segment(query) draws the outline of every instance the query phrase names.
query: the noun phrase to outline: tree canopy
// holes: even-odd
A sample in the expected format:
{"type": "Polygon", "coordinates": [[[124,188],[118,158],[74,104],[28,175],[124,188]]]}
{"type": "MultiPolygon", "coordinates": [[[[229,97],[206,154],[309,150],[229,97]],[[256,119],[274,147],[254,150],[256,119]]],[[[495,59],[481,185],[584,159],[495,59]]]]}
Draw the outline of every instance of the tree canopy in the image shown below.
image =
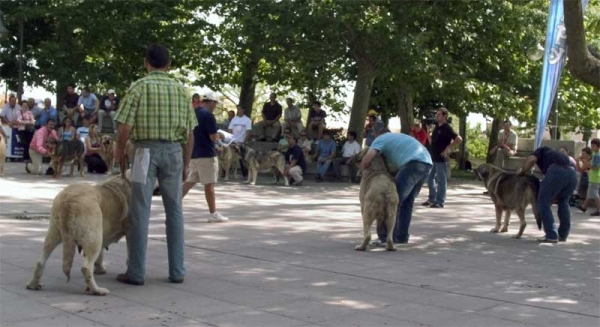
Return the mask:
{"type": "MultiPolygon", "coordinates": [[[[292,0],[288,1],[149,0],[129,1],[53,0],[17,0],[0,2],[0,7],[10,34],[0,41],[0,77],[6,80],[11,90],[16,90],[18,81],[19,23],[23,21],[24,43],[24,77],[27,83],[57,92],[60,99],[66,84],[88,85],[100,91],[113,87],[123,95],[130,83],[144,74],[142,59],[147,45],[153,42],[165,43],[171,50],[173,67],[184,82],[221,91],[239,89],[239,94],[231,99],[244,106],[249,114],[258,106],[256,90],[260,82],[282,93],[302,94],[302,99],[296,99],[304,108],[317,98],[331,111],[349,110],[350,114],[349,130],[361,131],[368,107],[378,107],[386,117],[400,115],[404,132],[429,103],[443,104],[460,117],[474,112],[497,118],[512,117],[531,125],[535,121],[542,63],[528,58],[527,50],[543,42],[548,10],[546,0],[519,1],[515,0],[448,1],[440,0],[375,1],[292,0]],[[340,98],[347,82],[355,83],[352,107],[345,108],[340,98]]],[[[566,130],[590,129],[600,126],[600,99],[593,73],[600,36],[600,1],[590,0],[586,16],[577,12],[576,1],[566,0],[565,5],[565,21],[569,30],[569,64],[561,82],[559,97],[559,120],[566,130]],[[582,61],[592,69],[582,73],[578,63],[582,61]]]]}

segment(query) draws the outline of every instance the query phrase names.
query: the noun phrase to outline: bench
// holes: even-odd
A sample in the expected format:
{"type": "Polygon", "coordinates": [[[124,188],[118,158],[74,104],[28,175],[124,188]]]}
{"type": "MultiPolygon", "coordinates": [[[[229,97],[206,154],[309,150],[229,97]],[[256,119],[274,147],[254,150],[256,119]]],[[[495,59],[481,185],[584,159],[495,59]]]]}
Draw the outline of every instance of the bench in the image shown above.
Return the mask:
{"type": "MultiPolygon", "coordinates": [[[[527,157],[534,152],[535,139],[529,138],[519,138],[517,144],[517,151],[516,155],[505,159],[503,169],[510,171],[514,171],[523,166],[524,163],[527,157]]],[[[581,155],[581,151],[585,146],[585,142],[569,140],[542,140],[542,146],[547,146],[557,150],[561,147],[565,147],[568,151],[570,156],[576,158],[581,155]]]]}

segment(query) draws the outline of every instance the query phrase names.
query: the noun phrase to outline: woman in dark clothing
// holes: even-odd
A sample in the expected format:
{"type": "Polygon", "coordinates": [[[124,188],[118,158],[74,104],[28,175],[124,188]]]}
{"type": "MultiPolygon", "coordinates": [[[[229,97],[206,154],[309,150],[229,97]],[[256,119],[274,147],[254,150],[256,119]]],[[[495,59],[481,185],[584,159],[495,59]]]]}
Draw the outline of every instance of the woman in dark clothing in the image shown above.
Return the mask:
{"type": "Polygon", "coordinates": [[[86,150],[85,161],[87,165],[88,169],[88,173],[97,173],[102,174],[106,173],[108,169],[107,165],[101,157],[99,153],[101,150],[101,140],[99,134],[99,129],[96,124],[92,124],[89,128],[89,133],[85,140],[86,144],[86,150]]]}

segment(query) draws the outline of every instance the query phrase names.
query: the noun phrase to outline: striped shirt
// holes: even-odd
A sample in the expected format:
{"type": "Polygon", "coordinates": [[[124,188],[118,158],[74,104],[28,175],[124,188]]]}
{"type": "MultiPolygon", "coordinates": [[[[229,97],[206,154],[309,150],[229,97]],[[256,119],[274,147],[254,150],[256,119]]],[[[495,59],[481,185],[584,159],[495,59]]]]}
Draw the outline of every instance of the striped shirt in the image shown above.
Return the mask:
{"type": "Polygon", "coordinates": [[[146,76],[133,83],[127,93],[115,117],[116,121],[132,126],[131,141],[150,140],[157,140],[186,143],[188,139],[188,133],[192,132],[197,122],[186,88],[178,83],[164,72],[160,71],[153,71],[146,76]]]}

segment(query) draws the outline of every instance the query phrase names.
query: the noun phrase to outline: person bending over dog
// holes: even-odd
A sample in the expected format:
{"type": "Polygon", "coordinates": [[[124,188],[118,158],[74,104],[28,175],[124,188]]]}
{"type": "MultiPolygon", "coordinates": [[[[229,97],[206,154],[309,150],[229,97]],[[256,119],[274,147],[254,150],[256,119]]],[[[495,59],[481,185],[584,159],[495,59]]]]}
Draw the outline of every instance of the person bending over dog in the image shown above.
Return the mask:
{"type": "Polygon", "coordinates": [[[539,242],[548,243],[556,243],[559,241],[566,241],[569,234],[570,226],[570,211],[569,200],[577,185],[577,176],[575,171],[575,167],[572,166],[568,157],[558,151],[548,147],[540,147],[531,154],[527,159],[522,168],[518,170],[518,174],[524,175],[530,172],[534,165],[536,164],[544,175],[538,194],[537,204],[539,213],[541,218],[545,233],[544,237],[538,239],[539,242]],[[558,216],[560,225],[557,230],[551,207],[554,198],[558,203],[558,216]]]}
{"type": "Polygon", "coordinates": [[[215,143],[222,134],[217,133],[217,124],[213,112],[216,106],[219,101],[217,96],[212,92],[205,95],[202,101],[201,107],[194,109],[198,124],[193,130],[195,142],[193,148],[189,175],[183,186],[183,198],[196,183],[204,184],[206,201],[209,207],[209,215],[208,222],[227,222],[229,219],[217,212],[216,205],[215,184],[218,178],[219,168],[217,153],[215,143]]]}
{"type": "MultiPolygon", "coordinates": [[[[30,144],[29,150],[29,154],[31,159],[31,163],[26,163],[25,169],[29,173],[38,174],[42,174],[42,160],[44,156],[49,156],[47,146],[46,147],[47,141],[51,138],[58,139],[56,132],[54,130],[55,126],[55,122],[53,119],[49,119],[44,127],[41,128],[36,131],[30,144]]],[[[50,163],[49,167],[52,167],[52,163],[50,163]]]]}
{"type": "MultiPolygon", "coordinates": [[[[420,191],[423,184],[428,177],[433,164],[431,157],[427,149],[417,139],[405,134],[391,133],[386,127],[380,127],[374,131],[376,137],[361,163],[361,169],[367,168],[377,153],[384,155],[386,160],[399,167],[395,178],[395,182],[399,198],[399,202],[393,234],[393,239],[394,243],[408,243],[409,237],[409,229],[412,217],[414,202],[420,191]]],[[[373,245],[386,244],[387,232],[385,224],[379,232],[379,242],[375,241],[373,245]]]]}

